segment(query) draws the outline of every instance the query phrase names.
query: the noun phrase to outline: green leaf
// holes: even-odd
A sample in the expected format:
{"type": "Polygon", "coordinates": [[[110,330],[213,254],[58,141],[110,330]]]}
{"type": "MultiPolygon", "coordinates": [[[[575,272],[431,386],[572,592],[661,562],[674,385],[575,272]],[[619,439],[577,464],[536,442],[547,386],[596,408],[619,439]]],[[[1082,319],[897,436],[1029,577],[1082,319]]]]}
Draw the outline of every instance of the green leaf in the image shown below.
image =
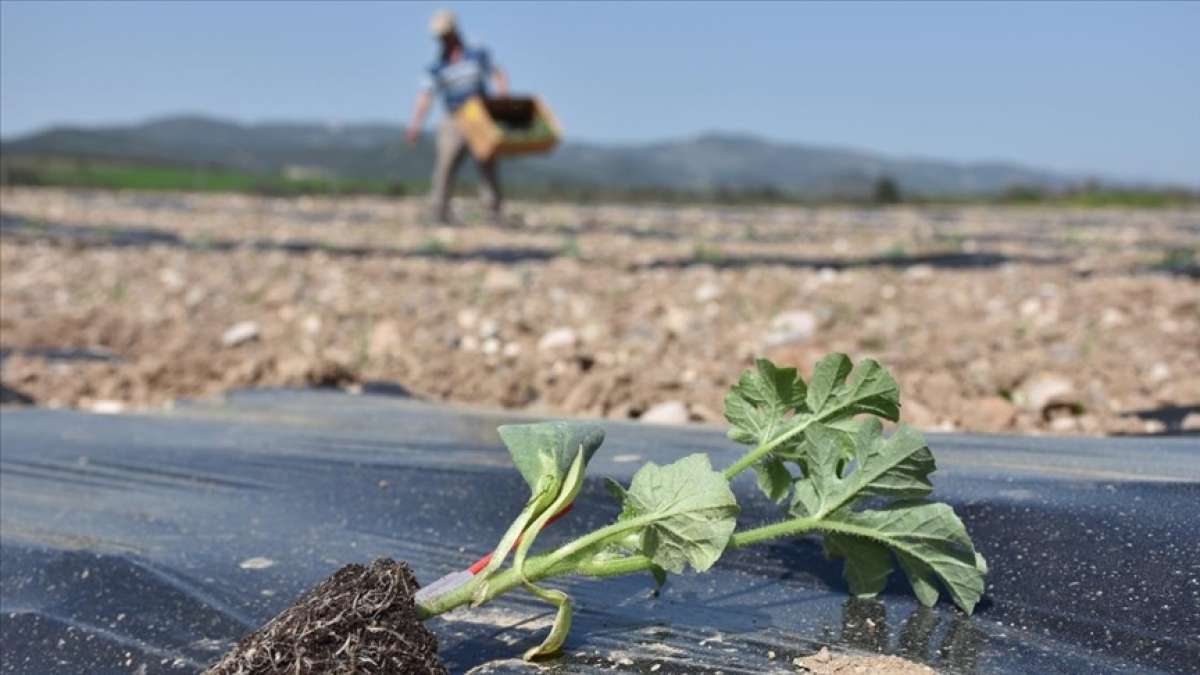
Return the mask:
{"type": "Polygon", "coordinates": [[[477,584],[473,598],[474,605],[483,602],[488,590],[487,581],[501,567],[523,532],[540,517],[550,518],[558,511],[546,512],[564,490],[564,483],[574,461],[581,457],[584,468],[604,440],[604,431],[596,425],[564,422],[539,423],[501,426],[498,431],[520,473],[531,488],[531,497],[521,512],[507,530],[494,550],[490,562],[472,581],[477,584]]]}
{"type": "Polygon", "coordinates": [[[501,426],[498,431],[517,468],[533,492],[537,493],[539,484],[550,479],[561,482],[575,457],[578,450],[583,449],[585,466],[604,440],[604,431],[598,425],[556,421],[539,423],[501,426]]]}
{"type": "Polygon", "coordinates": [[[766,359],[758,359],[754,368],[743,372],[738,383],[732,387],[725,400],[725,415],[731,426],[728,435],[732,439],[745,444],[758,444],[769,440],[780,427],[786,416],[803,406],[806,387],[794,368],[779,368],[766,359]]]}
{"type": "Polygon", "coordinates": [[[825,418],[828,414],[836,412],[836,417],[843,418],[866,413],[892,421],[899,420],[899,390],[897,384],[888,371],[877,362],[870,359],[863,360],[855,370],[846,354],[834,353],[822,358],[814,368],[807,398],[808,408],[819,417],[825,418]]]}
{"type": "Polygon", "coordinates": [[[585,454],[581,447],[577,452],[564,480],[564,486],[553,503],[539,515],[526,531],[524,538],[517,547],[513,563],[523,581],[523,586],[537,597],[556,606],[556,615],[551,631],[539,646],[530,649],[524,653],[525,660],[532,660],[538,657],[557,653],[565,640],[570,628],[572,617],[572,608],[569,596],[561,591],[544,588],[536,585],[529,579],[525,568],[527,555],[536,538],[548,523],[550,518],[559,512],[573,501],[582,487],[584,474],[585,454]]]}
{"type": "Polygon", "coordinates": [[[864,496],[883,496],[909,498],[923,498],[933,490],[928,476],[936,466],[921,434],[903,425],[890,437],[883,437],[881,424],[876,418],[863,421],[856,434],[852,436],[819,423],[812,424],[804,433],[809,449],[809,476],[797,484],[792,511],[794,515],[822,517],[864,496]],[[839,474],[838,467],[846,456],[853,459],[844,476],[839,474]]]}
{"type": "Polygon", "coordinates": [[[826,534],[825,548],[829,556],[846,558],[844,574],[853,594],[873,595],[883,588],[893,567],[889,549],[894,553],[920,601],[927,605],[935,603],[939,594],[936,580],[940,580],[956,604],[970,614],[982,594],[986,564],[972,544],[961,521],[948,505],[914,500],[927,496],[933,490],[928,476],[937,468],[920,432],[901,426],[891,437],[884,437],[879,419],[865,419],[853,435],[815,422],[804,433],[808,455],[809,476],[797,483],[791,509],[794,516],[815,521],[814,527],[826,534]],[[881,509],[858,511],[852,510],[860,500],[872,497],[898,499],[881,509]]]}
{"type": "Polygon", "coordinates": [[[569,632],[571,626],[573,611],[570,597],[564,592],[554,589],[548,589],[531,584],[525,584],[526,588],[537,597],[556,606],[556,614],[551,630],[542,643],[527,650],[523,655],[524,660],[532,661],[540,657],[553,655],[559,652],[569,632]]]}
{"type": "Polygon", "coordinates": [[[852,363],[847,355],[840,353],[833,353],[823,357],[814,367],[806,399],[809,410],[818,411],[823,409],[836,388],[844,383],[847,377],[852,372],[852,363]]]}
{"type": "Polygon", "coordinates": [[[794,478],[787,468],[782,459],[778,457],[769,457],[753,466],[757,475],[757,483],[760,489],[766,496],[777,503],[784,502],[792,488],[794,478]]]}
{"type": "Polygon", "coordinates": [[[940,580],[955,603],[967,613],[971,613],[984,591],[984,577],[987,568],[982,556],[975,551],[963,524],[948,505],[939,503],[899,501],[879,510],[838,511],[817,527],[829,532],[860,537],[886,546],[894,551],[919,600],[927,606],[937,601],[938,591],[934,579],[940,580]]]}
{"type": "Polygon", "coordinates": [[[883,590],[893,569],[892,557],[887,548],[873,541],[867,539],[833,533],[829,533],[824,535],[824,546],[827,557],[831,559],[845,558],[843,574],[852,594],[861,598],[873,597],[883,590]]]}
{"type": "MultiPolygon", "coordinates": [[[[863,360],[856,369],[846,355],[834,353],[825,357],[815,365],[811,381],[807,387],[791,368],[778,368],[768,361],[760,359],[755,368],[744,373],[725,398],[725,415],[731,426],[728,434],[733,440],[753,446],[753,450],[725,471],[730,478],[773,457],[795,462],[804,476],[810,472],[807,464],[810,445],[802,432],[814,423],[822,423],[848,434],[854,434],[859,424],[854,417],[866,414],[894,421],[899,417],[899,392],[897,383],[886,370],[873,360],[863,360]]],[[[778,496],[778,485],[770,479],[761,479],[765,492],[773,499],[778,496]]]]}
{"type": "Polygon", "coordinates": [[[723,552],[736,525],[736,518],[739,512],[735,497],[721,473],[712,469],[707,454],[693,454],[667,466],[649,463],[636,473],[625,496],[623,514],[645,523],[641,539],[641,551],[657,565],[670,572],[681,573],[689,563],[696,571],[704,571],[713,565],[723,552]]]}
{"type": "Polygon", "coordinates": [[[650,571],[656,585],[653,592],[656,596],[660,590],[667,582],[667,572],[660,566],[655,565],[650,567],[650,571]]]}

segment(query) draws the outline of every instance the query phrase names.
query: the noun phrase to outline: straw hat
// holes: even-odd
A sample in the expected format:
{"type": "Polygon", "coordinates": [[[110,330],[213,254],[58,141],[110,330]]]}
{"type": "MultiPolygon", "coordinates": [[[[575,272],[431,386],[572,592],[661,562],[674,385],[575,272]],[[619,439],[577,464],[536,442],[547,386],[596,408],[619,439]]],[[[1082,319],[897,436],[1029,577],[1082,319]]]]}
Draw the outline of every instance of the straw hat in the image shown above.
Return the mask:
{"type": "Polygon", "coordinates": [[[434,13],[430,21],[430,31],[436,37],[441,37],[456,31],[457,27],[456,15],[451,10],[443,9],[434,13]]]}

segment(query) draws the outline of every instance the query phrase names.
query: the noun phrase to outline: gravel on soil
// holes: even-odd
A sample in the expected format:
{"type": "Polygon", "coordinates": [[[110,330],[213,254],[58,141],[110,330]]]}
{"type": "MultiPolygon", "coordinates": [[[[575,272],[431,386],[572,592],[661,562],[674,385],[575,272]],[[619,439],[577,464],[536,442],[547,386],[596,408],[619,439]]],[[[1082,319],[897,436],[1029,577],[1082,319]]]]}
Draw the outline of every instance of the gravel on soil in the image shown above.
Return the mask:
{"type": "Polygon", "coordinates": [[[897,375],[904,394],[904,420],[923,429],[1060,434],[1152,433],[1200,429],[1200,283],[1192,268],[1165,266],[1197,251],[1200,211],[1170,210],[959,207],[824,208],[514,204],[523,226],[497,229],[469,216],[456,229],[423,226],[421,199],[276,197],[4,189],[0,230],[0,345],[5,401],[116,412],[168,405],[175,399],[214,396],[243,387],[326,386],[357,390],[378,381],[421,398],[508,407],[542,413],[702,422],[720,422],[724,391],[759,354],[806,369],[828,350],[879,359],[897,375]]]}

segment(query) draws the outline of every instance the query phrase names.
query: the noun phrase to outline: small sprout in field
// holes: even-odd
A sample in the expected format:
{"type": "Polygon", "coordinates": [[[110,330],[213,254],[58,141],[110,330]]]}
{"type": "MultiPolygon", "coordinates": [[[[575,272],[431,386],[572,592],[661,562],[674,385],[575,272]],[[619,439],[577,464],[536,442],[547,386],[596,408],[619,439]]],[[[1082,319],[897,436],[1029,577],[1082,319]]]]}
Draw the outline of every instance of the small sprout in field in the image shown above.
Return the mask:
{"type": "Polygon", "coordinates": [[[898,564],[921,604],[934,605],[943,591],[966,613],[971,613],[982,596],[987,565],[971,541],[961,520],[948,505],[930,501],[935,460],[920,433],[903,425],[886,437],[880,420],[899,421],[900,397],[897,381],[877,362],[867,359],[856,366],[844,354],[832,354],[818,361],[807,383],[794,368],[780,368],[763,358],[743,374],[724,400],[730,438],[749,447],[741,458],[723,470],[714,469],[707,454],[695,453],[663,467],[650,462],[637,471],[628,487],[609,479],[606,486],[622,508],[616,521],[549,552],[529,555],[537,536],[553,519],[568,510],[582,487],[586,466],[603,441],[603,431],[594,425],[558,422],[500,427],[500,434],[532,495],[489,557],[467,572],[453,574],[418,593],[418,610],[425,619],[468,603],[478,606],[518,586],[556,607],[554,625],[542,644],[525,652],[526,660],[559,652],[571,625],[572,605],[566,593],[537,585],[541,579],[570,574],[599,577],[649,572],[660,588],[669,573],[704,572],[717,563],[726,551],[788,537],[821,535],[827,557],[844,560],[844,575],[852,595],[868,598],[879,593],[898,564]],[[759,489],[787,512],[783,521],[751,528],[739,527],[740,508],[729,481],[749,469],[755,472],[759,489]]]}

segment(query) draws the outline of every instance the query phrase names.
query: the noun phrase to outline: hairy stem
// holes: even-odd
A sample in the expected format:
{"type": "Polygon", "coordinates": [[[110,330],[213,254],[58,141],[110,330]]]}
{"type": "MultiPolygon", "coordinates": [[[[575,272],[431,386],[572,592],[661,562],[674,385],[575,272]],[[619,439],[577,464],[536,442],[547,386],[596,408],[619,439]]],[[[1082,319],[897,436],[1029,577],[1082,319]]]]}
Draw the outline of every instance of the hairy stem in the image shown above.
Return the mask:
{"type": "MultiPolygon", "coordinates": [[[[613,523],[574,540],[549,553],[529,558],[524,563],[525,578],[530,582],[549,577],[576,572],[596,576],[611,576],[630,573],[638,570],[623,571],[625,567],[595,562],[585,562],[569,559],[590,549],[598,548],[611,540],[618,539],[630,531],[640,529],[653,521],[654,517],[645,516],[613,523]]],[[[471,581],[418,607],[419,616],[423,619],[446,612],[470,601],[481,579],[477,576],[471,581]]],[[[518,569],[509,568],[487,579],[488,588],[479,601],[486,602],[523,582],[518,569]]]]}
{"type": "MultiPolygon", "coordinates": [[[[552,552],[528,558],[524,565],[525,577],[532,582],[547,578],[572,574],[596,577],[622,576],[650,570],[655,563],[643,554],[599,561],[590,559],[570,560],[572,556],[644,525],[636,518],[602,528],[569,543],[552,552]]],[[[730,539],[728,548],[741,548],[776,539],[805,533],[819,528],[820,520],[813,518],[797,518],[736,533],[730,539]]],[[[417,609],[421,620],[433,617],[470,602],[477,583],[468,582],[455,590],[435,598],[425,605],[419,605],[417,609]]],[[[522,585],[522,577],[516,569],[508,568],[489,578],[485,602],[522,585]]]]}
{"type": "Polygon", "coordinates": [[[755,462],[767,456],[773,450],[781,445],[788,439],[801,433],[820,418],[811,417],[766,442],[758,444],[754,449],[742,456],[742,458],[730,465],[725,471],[725,480],[731,480],[740,473],[753,466],[755,462]]]}

